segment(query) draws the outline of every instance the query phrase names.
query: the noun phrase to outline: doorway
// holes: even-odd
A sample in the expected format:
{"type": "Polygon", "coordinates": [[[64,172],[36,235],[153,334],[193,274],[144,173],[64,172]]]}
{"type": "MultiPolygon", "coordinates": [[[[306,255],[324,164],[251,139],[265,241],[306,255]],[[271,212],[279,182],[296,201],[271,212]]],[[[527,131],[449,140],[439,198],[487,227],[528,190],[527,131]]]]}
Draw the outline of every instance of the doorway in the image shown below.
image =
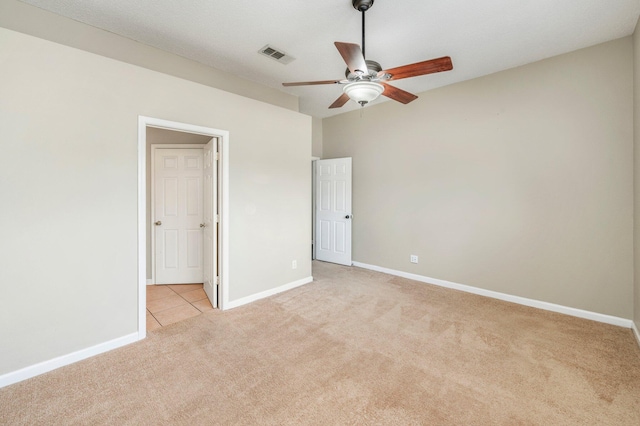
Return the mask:
{"type": "Polygon", "coordinates": [[[314,245],[314,253],[317,260],[351,266],[352,262],[351,248],[352,228],[352,158],[342,158],[319,160],[314,161],[314,190],[315,194],[314,219],[315,226],[314,245]]]}
{"type": "Polygon", "coordinates": [[[228,186],[228,172],[229,132],[217,129],[147,117],[140,116],[138,122],[138,226],[138,273],[139,297],[138,333],[140,338],[146,337],[146,285],[154,280],[152,254],[153,235],[150,209],[151,203],[149,190],[151,183],[150,172],[151,150],[150,141],[161,131],[167,131],[193,138],[200,137],[201,141],[214,139],[218,141],[217,170],[216,176],[217,180],[215,200],[219,206],[217,215],[214,219],[218,236],[218,241],[215,259],[218,267],[216,276],[211,278],[213,296],[217,296],[216,304],[219,309],[224,309],[228,303],[228,288],[229,284],[228,269],[228,228],[229,193],[228,186]]]}
{"type": "MultiPolygon", "coordinates": [[[[149,128],[147,141],[151,144],[151,169],[147,174],[151,181],[149,188],[151,195],[148,207],[150,218],[148,229],[150,240],[147,264],[152,266],[147,274],[150,278],[150,284],[189,284],[202,283],[204,274],[203,267],[204,254],[203,249],[204,207],[204,158],[202,142],[196,142],[203,136],[160,129],[149,128]],[[196,143],[182,144],[158,144],[164,138],[174,141],[182,139],[196,143]]],[[[206,135],[203,142],[209,142],[210,138],[206,135]]]]}
{"type": "Polygon", "coordinates": [[[219,257],[219,188],[218,167],[220,148],[220,139],[196,134],[149,128],[147,132],[147,144],[151,143],[151,167],[146,176],[152,180],[148,190],[151,194],[151,201],[148,205],[150,216],[148,231],[151,238],[147,262],[150,267],[151,284],[189,284],[202,283],[206,294],[213,307],[217,307],[218,292],[217,285],[219,257]],[[164,144],[154,143],[164,141],[171,142],[164,144]]]}

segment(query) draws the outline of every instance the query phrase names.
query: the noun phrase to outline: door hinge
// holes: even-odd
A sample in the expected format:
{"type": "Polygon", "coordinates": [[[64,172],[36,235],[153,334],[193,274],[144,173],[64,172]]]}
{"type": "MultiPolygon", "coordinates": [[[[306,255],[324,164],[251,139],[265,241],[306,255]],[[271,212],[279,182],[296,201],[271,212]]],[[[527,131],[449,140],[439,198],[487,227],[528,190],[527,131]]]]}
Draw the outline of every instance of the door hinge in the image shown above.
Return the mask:
{"type": "Polygon", "coordinates": [[[220,222],[220,216],[221,215],[217,214],[215,216],[215,222],[218,223],[220,222]]]}
{"type": "Polygon", "coordinates": [[[219,285],[220,283],[220,278],[218,275],[215,279],[215,285],[219,285]]]}
{"type": "Polygon", "coordinates": [[[214,160],[218,161],[220,158],[220,156],[219,152],[215,152],[214,155],[214,160]]]}

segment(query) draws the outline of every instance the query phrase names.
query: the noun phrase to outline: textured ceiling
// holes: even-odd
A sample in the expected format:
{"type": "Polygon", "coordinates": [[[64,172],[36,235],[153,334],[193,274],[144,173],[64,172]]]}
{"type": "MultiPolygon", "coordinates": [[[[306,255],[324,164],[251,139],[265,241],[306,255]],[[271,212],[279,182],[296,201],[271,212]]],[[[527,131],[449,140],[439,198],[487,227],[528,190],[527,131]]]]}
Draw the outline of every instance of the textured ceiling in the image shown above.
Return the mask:
{"type": "MultiPolygon", "coordinates": [[[[22,0],[27,3],[118,34],[298,96],[301,112],[319,117],[325,117],[359,108],[353,101],[336,111],[327,108],[340,95],[343,86],[333,85],[283,88],[281,82],[337,79],[344,78],[345,65],[334,46],[333,41],[361,43],[361,14],[351,7],[351,0],[328,0],[314,1],[292,0],[265,1],[243,0],[22,0]],[[270,44],[297,58],[291,64],[284,65],[256,53],[264,44],[270,44]]],[[[454,71],[402,80],[394,83],[397,87],[416,93],[510,68],[632,34],[640,12],[640,0],[375,0],[375,4],[366,15],[366,57],[379,62],[383,68],[391,68],[446,55],[452,56],[454,71]]],[[[373,104],[386,101],[382,96],[373,104]]]]}

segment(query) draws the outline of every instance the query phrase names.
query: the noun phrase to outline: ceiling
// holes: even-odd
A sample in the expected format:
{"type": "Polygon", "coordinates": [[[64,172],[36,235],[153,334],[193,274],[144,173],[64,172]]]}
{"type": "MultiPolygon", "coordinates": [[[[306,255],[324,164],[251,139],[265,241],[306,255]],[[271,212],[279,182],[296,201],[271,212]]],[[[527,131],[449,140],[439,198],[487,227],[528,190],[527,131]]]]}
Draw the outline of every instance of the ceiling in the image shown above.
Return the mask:
{"type": "MultiPolygon", "coordinates": [[[[292,0],[265,1],[245,0],[21,0],[27,3],[53,12],[272,87],[300,97],[300,112],[322,118],[359,108],[353,101],[339,109],[328,110],[328,106],[340,95],[343,86],[330,85],[283,88],[281,82],[343,79],[346,66],[334,45],[335,41],[361,44],[361,14],[351,6],[351,0],[328,0],[314,1],[292,0]],[[267,43],[296,58],[292,63],[284,65],[257,53],[267,43]]],[[[417,94],[434,88],[474,78],[632,34],[640,12],[640,0],[375,0],[373,7],[366,14],[366,57],[378,62],[386,69],[448,55],[454,63],[454,71],[400,80],[392,84],[417,94]]],[[[387,101],[383,96],[371,104],[387,101]]]]}

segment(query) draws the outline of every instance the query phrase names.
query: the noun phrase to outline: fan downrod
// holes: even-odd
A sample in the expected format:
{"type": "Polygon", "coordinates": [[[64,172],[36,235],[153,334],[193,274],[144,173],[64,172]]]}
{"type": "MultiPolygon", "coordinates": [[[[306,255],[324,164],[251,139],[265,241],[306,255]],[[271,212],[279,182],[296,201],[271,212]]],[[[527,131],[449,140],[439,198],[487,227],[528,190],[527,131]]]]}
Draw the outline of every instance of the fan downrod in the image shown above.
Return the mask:
{"type": "Polygon", "coordinates": [[[361,12],[367,11],[368,10],[373,6],[374,0],[352,0],[352,4],[354,8],[355,9],[361,12]]]}

